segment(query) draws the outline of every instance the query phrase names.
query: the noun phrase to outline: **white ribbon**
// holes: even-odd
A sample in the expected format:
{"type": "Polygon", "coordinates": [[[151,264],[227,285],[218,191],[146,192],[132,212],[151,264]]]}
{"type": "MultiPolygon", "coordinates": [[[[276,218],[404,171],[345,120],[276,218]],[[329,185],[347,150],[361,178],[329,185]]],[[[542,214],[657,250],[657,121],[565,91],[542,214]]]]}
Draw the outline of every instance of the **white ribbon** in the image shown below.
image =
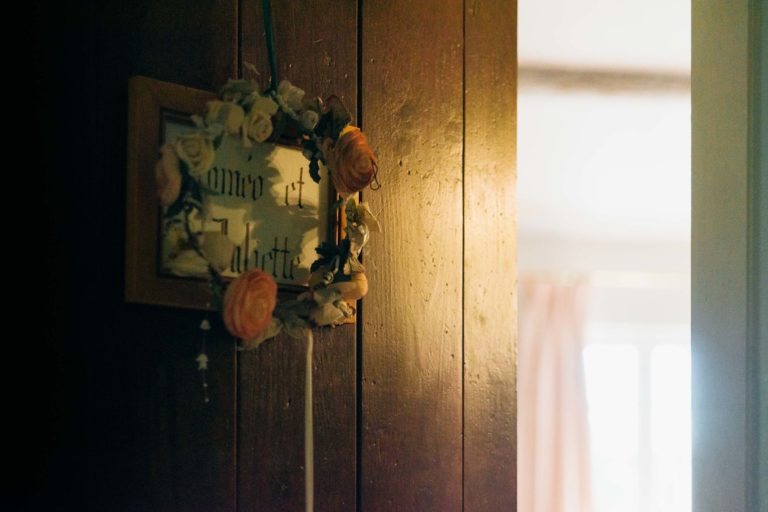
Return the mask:
{"type": "Polygon", "coordinates": [[[305,479],[305,512],[313,512],[314,496],[314,447],[313,424],[313,403],[312,378],[313,368],[313,340],[312,329],[306,329],[307,336],[307,347],[305,381],[305,479]]]}

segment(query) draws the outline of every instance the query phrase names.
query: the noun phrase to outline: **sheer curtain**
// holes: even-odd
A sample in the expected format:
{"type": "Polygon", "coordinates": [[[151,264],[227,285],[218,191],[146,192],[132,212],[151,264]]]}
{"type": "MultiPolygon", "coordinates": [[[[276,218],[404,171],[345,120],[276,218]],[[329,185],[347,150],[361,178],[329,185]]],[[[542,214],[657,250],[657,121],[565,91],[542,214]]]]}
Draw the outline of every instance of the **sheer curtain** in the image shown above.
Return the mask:
{"type": "Polygon", "coordinates": [[[585,286],[580,283],[567,283],[549,279],[528,277],[521,280],[519,290],[518,421],[518,496],[519,512],[589,512],[591,508],[587,409],[582,354],[583,332],[585,308],[585,286]]]}

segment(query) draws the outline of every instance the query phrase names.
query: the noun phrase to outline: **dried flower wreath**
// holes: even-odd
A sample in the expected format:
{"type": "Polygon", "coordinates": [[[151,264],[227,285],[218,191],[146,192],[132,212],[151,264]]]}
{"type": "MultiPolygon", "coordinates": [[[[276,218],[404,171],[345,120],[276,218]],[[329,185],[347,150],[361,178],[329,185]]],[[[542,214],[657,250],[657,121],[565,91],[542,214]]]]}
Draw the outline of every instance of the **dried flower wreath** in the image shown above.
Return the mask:
{"type": "Polygon", "coordinates": [[[351,123],[351,115],[335,95],[324,102],[318,98],[307,100],[304,91],[284,79],[275,90],[260,91],[256,83],[248,80],[230,80],[220,91],[219,100],[209,102],[205,114],[192,116],[197,129],[177,136],[174,141],[162,146],[155,171],[159,199],[168,222],[181,222],[185,229],[189,249],[176,255],[183,260],[173,265],[181,275],[194,268],[207,270],[214,293],[213,304],[221,310],[225,326],[231,334],[241,340],[243,348],[250,349],[283,331],[294,337],[304,337],[303,330],[315,326],[340,325],[355,314],[355,302],[366,294],[368,287],[365,269],[359,260],[360,252],[368,241],[370,232],[380,231],[380,225],[366,204],[357,202],[354,195],[365,188],[378,185],[376,159],[362,131],[351,123]],[[327,168],[336,190],[342,198],[334,206],[343,207],[346,218],[345,237],[339,244],[324,242],[316,250],[319,258],[311,265],[307,291],[294,299],[278,303],[276,283],[269,274],[257,268],[246,271],[227,285],[221,273],[231,260],[234,243],[224,236],[213,236],[192,231],[191,218],[206,218],[206,195],[210,193],[201,177],[213,166],[216,151],[225,137],[238,137],[244,146],[289,138],[300,143],[309,164],[310,175],[315,182],[320,182],[320,162],[327,168]]]}
{"type": "MultiPolygon", "coordinates": [[[[213,294],[213,306],[220,310],[227,330],[238,339],[240,349],[252,349],[283,331],[293,338],[307,339],[305,419],[305,454],[307,510],[312,510],[313,495],[312,358],[312,327],[341,325],[354,316],[356,302],[368,292],[368,281],[359,257],[372,232],[381,231],[381,226],[366,203],[358,202],[354,196],[367,187],[377,188],[377,162],[363,132],[351,124],[352,116],[335,95],[324,102],[317,98],[308,101],[303,90],[285,81],[262,92],[253,80],[231,80],[220,90],[219,99],[208,103],[205,114],[191,116],[197,128],[162,146],[155,170],[158,197],[166,224],[182,224],[187,249],[176,254],[171,270],[180,275],[207,274],[213,294]],[[290,138],[300,143],[309,162],[310,175],[315,182],[321,181],[320,164],[324,164],[340,198],[333,206],[343,209],[346,220],[343,239],[339,243],[323,242],[316,250],[318,257],[311,267],[306,291],[289,300],[278,302],[277,285],[270,274],[258,268],[249,269],[228,283],[221,274],[233,258],[234,242],[224,235],[194,231],[192,220],[208,218],[206,195],[213,193],[202,178],[214,164],[215,154],[225,137],[237,137],[244,146],[290,138]]],[[[197,362],[203,378],[204,401],[208,402],[206,335],[211,327],[207,317],[201,322],[202,346],[197,362]]]]}
{"type": "MultiPolygon", "coordinates": [[[[338,97],[308,99],[304,91],[285,80],[278,84],[270,0],[262,0],[267,48],[271,74],[270,86],[264,91],[252,80],[230,80],[221,89],[218,100],[209,102],[203,115],[191,116],[197,128],[163,145],[155,169],[158,196],[166,223],[183,226],[186,249],[176,254],[173,269],[180,275],[207,274],[213,293],[213,306],[220,310],[227,330],[240,341],[240,349],[251,349],[281,332],[307,340],[305,393],[305,510],[312,511],[314,501],[314,488],[312,388],[313,327],[343,325],[354,315],[356,302],[368,292],[368,281],[359,257],[372,232],[381,231],[381,226],[367,205],[356,200],[356,194],[367,187],[378,188],[376,159],[362,131],[352,124],[352,117],[338,97]],[[203,233],[194,230],[192,219],[206,219],[206,196],[211,193],[202,178],[214,164],[216,152],[225,137],[239,138],[244,148],[259,143],[290,139],[303,146],[303,155],[309,160],[309,174],[316,183],[321,181],[321,162],[328,172],[340,199],[334,203],[334,208],[341,208],[345,217],[344,236],[339,243],[323,242],[316,250],[319,258],[311,265],[307,291],[289,300],[278,302],[277,286],[271,275],[258,268],[247,270],[228,284],[221,274],[233,257],[234,243],[223,234],[203,233]]],[[[201,322],[202,348],[197,360],[203,379],[204,399],[208,402],[206,335],[211,327],[207,317],[201,322]]]]}

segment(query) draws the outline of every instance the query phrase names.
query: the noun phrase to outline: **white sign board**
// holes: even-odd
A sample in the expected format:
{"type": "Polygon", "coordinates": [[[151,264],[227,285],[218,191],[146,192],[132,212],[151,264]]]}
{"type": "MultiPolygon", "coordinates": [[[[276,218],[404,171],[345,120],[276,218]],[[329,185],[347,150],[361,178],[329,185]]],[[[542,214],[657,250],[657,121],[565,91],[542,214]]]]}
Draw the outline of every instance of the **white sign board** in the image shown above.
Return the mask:
{"type": "MultiPolygon", "coordinates": [[[[225,136],[221,145],[216,151],[216,158],[211,169],[197,179],[207,191],[206,218],[195,222],[193,229],[205,232],[220,232],[225,234],[236,244],[230,267],[224,272],[225,276],[234,277],[251,268],[258,267],[271,274],[279,285],[306,285],[311,264],[316,258],[315,248],[328,237],[329,194],[327,182],[315,183],[309,176],[309,163],[300,148],[269,143],[252,143],[252,147],[246,148],[238,136],[225,136]]],[[[165,141],[173,141],[176,135],[190,131],[190,126],[166,118],[164,125],[165,141]]],[[[167,244],[161,244],[161,268],[167,269],[168,253],[167,244]]],[[[173,236],[166,231],[163,236],[173,236]]]]}

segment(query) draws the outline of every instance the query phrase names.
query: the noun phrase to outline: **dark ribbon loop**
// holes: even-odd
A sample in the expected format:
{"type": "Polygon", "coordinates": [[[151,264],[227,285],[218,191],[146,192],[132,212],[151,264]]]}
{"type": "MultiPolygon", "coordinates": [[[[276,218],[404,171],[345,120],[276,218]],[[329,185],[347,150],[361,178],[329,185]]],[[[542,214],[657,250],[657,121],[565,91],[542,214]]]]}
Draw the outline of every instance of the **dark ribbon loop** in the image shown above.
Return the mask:
{"type": "Polygon", "coordinates": [[[262,0],[262,8],[264,21],[265,35],[270,71],[270,85],[268,91],[275,93],[277,92],[278,80],[278,70],[275,47],[273,25],[271,5],[271,0],[262,0]]]}

